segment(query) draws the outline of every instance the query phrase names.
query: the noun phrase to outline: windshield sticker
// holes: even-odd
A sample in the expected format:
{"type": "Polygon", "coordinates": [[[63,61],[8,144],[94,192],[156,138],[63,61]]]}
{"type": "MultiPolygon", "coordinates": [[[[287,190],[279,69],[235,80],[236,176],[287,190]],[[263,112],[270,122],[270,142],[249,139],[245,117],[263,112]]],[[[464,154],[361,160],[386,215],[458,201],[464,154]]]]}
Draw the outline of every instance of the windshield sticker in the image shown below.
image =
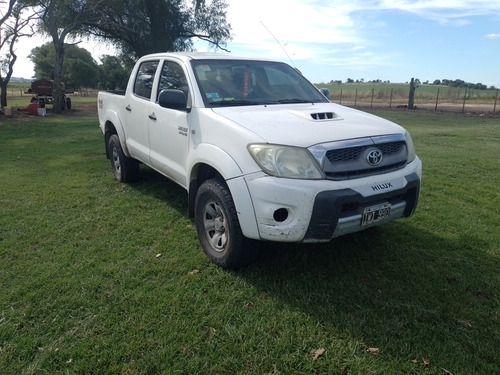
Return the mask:
{"type": "Polygon", "coordinates": [[[218,93],[214,92],[216,93],[206,93],[206,97],[209,99],[215,100],[213,99],[219,99],[219,97],[218,93]]]}

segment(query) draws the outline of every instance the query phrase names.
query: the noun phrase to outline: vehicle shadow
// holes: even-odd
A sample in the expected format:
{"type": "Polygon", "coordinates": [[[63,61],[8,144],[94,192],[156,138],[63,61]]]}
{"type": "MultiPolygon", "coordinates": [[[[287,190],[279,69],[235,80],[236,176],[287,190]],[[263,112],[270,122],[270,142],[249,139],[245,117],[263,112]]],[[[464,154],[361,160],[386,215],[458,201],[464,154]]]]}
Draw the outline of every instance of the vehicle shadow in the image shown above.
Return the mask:
{"type": "Polygon", "coordinates": [[[147,166],[141,165],[140,168],[140,177],[139,181],[129,184],[132,188],[142,194],[154,197],[160,201],[164,202],[171,208],[177,211],[178,213],[187,217],[188,213],[187,202],[188,204],[188,199],[187,192],[180,186],[147,166]]]}
{"type": "Polygon", "coordinates": [[[444,368],[448,366],[455,369],[466,368],[474,361],[492,366],[496,361],[491,351],[495,341],[499,341],[498,335],[490,335],[490,329],[498,309],[497,272],[499,261],[487,253],[489,245],[480,239],[464,236],[454,240],[441,237],[413,226],[410,221],[400,220],[380,227],[338,238],[327,244],[265,244],[257,263],[247,269],[235,274],[254,286],[262,293],[277,298],[291,309],[300,311],[311,316],[323,331],[335,336],[347,336],[363,344],[366,348],[375,347],[386,353],[391,353],[407,364],[412,359],[430,356],[444,368]],[[492,342],[482,348],[484,337],[493,337],[492,342]]]}

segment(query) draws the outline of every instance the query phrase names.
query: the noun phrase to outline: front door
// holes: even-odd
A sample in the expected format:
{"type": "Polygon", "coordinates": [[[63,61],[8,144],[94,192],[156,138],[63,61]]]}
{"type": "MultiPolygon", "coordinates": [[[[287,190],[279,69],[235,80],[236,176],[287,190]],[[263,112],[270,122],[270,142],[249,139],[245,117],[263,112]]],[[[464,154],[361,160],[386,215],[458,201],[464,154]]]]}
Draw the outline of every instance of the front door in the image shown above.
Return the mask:
{"type": "MultiPolygon", "coordinates": [[[[150,159],[153,167],[178,183],[183,187],[187,187],[188,181],[186,174],[186,164],[190,137],[189,114],[185,111],[163,108],[158,105],[156,99],[156,104],[151,105],[151,109],[149,127],[150,159]]],[[[185,74],[181,66],[175,62],[169,61],[164,61],[159,81],[159,86],[157,92],[157,98],[162,89],[180,89],[189,97],[189,90],[185,74]]]]}

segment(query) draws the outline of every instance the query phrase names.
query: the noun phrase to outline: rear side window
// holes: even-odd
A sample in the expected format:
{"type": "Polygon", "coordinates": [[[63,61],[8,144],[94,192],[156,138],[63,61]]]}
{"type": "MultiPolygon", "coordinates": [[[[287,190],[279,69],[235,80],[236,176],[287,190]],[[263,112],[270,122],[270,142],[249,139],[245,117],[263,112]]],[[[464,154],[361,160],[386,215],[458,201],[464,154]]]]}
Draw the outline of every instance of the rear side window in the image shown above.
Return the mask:
{"type": "Polygon", "coordinates": [[[150,99],[152,91],[155,74],[158,67],[159,63],[158,61],[147,61],[140,64],[139,69],[138,69],[134,85],[134,94],[138,96],[146,99],[150,99]]]}

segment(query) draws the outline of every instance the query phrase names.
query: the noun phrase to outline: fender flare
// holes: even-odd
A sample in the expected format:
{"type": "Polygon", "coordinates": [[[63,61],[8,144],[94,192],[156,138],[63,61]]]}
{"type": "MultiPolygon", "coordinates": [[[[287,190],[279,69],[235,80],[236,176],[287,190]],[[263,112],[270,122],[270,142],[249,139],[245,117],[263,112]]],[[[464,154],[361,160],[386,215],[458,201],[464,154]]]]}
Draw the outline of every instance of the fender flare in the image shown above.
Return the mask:
{"type": "Polygon", "coordinates": [[[199,166],[206,165],[215,170],[223,178],[229,189],[235,205],[242,232],[247,238],[260,239],[255,211],[249,189],[241,169],[237,163],[228,153],[212,144],[200,144],[196,148],[193,156],[188,159],[188,169],[190,172],[188,186],[190,206],[194,203],[195,198],[198,187],[199,166]]]}
{"type": "MultiPolygon", "coordinates": [[[[117,112],[113,110],[107,109],[104,115],[104,119],[103,133],[106,138],[106,134],[111,132],[111,134],[116,133],[120,141],[123,151],[127,157],[131,157],[130,153],[127,147],[126,140],[126,136],[123,124],[117,112]],[[111,131],[111,129],[115,129],[115,132],[111,131]]],[[[106,145],[106,151],[108,146],[106,145]]]]}

